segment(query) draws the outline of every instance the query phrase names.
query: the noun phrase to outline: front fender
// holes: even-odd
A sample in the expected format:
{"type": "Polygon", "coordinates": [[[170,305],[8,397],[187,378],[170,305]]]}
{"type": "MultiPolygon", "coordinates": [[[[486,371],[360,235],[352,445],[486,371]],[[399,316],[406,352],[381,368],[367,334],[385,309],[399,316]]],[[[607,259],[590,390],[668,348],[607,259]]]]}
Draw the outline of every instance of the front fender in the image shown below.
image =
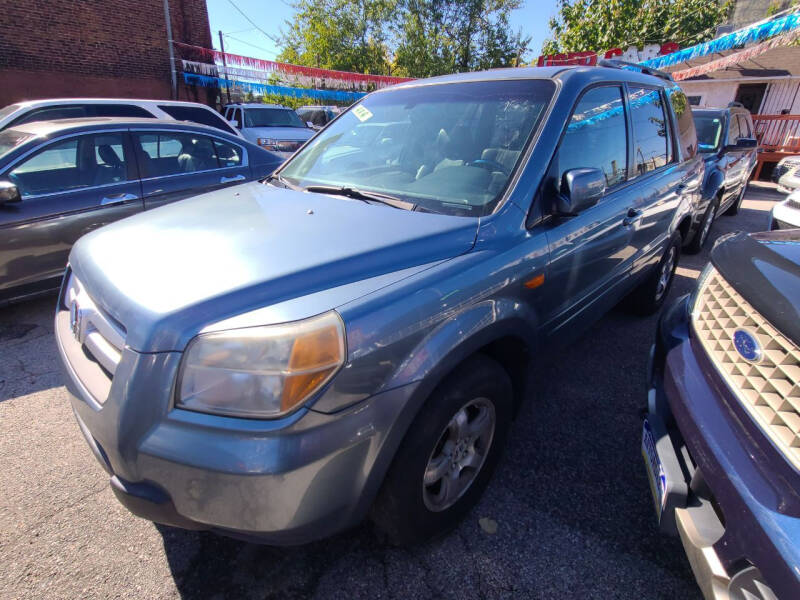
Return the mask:
{"type": "Polygon", "coordinates": [[[718,168],[713,168],[711,172],[707,177],[703,188],[702,199],[707,202],[718,196],[717,195],[723,187],[724,183],[724,176],[718,168]]]}
{"type": "Polygon", "coordinates": [[[432,390],[453,368],[470,355],[489,344],[502,338],[513,337],[524,343],[530,356],[535,351],[537,343],[536,330],[538,319],[532,308],[521,302],[507,298],[481,300],[462,312],[447,319],[428,333],[401,364],[389,381],[386,387],[391,388],[418,381],[424,382],[423,387],[432,390]]]}

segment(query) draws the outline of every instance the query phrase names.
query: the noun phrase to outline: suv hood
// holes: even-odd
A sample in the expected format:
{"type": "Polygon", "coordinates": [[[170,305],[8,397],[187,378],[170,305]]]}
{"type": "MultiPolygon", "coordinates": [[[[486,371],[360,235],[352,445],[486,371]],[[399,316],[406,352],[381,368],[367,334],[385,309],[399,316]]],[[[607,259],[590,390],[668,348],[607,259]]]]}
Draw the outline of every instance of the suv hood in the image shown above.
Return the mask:
{"type": "Polygon", "coordinates": [[[70,255],[70,266],[96,302],[127,329],[126,345],[139,352],[181,351],[190,338],[206,325],[231,316],[324,290],[383,276],[378,281],[356,286],[347,302],[409,274],[408,269],[457,256],[472,249],[477,231],[478,219],[406,211],[346,198],[292,191],[255,182],[213,192],[137,215],[94,231],[77,241],[70,255]]]}
{"type": "Polygon", "coordinates": [[[796,344],[800,344],[800,230],[788,230],[753,234],[736,233],[718,243],[712,252],[712,261],[725,279],[775,327],[796,344]]]}
{"type": "Polygon", "coordinates": [[[242,131],[254,139],[261,138],[271,138],[281,140],[298,140],[305,141],[312,137],[316,132],[310,128],[290,127],[248,127],[242,131]]]}

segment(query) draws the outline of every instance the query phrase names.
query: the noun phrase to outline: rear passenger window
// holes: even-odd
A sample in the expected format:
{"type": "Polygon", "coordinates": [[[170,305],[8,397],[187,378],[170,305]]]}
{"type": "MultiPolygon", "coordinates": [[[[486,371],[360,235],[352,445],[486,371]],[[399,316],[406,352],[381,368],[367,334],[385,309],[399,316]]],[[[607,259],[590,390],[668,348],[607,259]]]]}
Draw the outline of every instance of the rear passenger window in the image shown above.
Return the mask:
{"type": "Polygon", "coordinates": [[[633,134],[634,163],[637,176],[660,168],[668,163],[670,154],[668,146],[668,123],[661,94],[658,90],[645,88],[629,87],[629,97],[633,134]]]}
{"type": "Polygon", "coordinates": [[[691,114],[690,103],[686,96],[679,88],[675,87],[666,89],[668,97],[677,121],[677,127],[679,138],[679,145],[685,160],[694,156],[698,150],[698,144],[694,121],[691,114]]]}
{"type": "Polygon", "coordinates": [[[209,109],[199,107],[187,106],[159,105],[159,108],[176,120],[194,122],[210,126],[224,131],[228,133],[235,133],[233,129],[225,122],[220,115],[209,109]]]}
{"type": "Polygon", "coordinates": [[[48,120],[57,120],[73,118],[81,118],[87,116],[85,107],[81,105],[63,105],[59,106],[49,106],[33,110],[15,120],[8,126],[48,120]]]}
{"type": "Polygon", "coordinates": [[[627,134],[622,92],[619,86],[606,86],[589,89],[581,98],[569,122],[556,156],[556,173],[558,178],[554,183],[560,187],[565,172],[576,168],[599,168],[605,173],[608,188],[620,183],[627,179],[627,134]]]}
{"type": "Polygon", "coordinates": [[[90,108],[89,114],[102,117],[122,117],[145,118],[155,118],[155,116],[145,109],[135,105],[117,104],[98,104],[90,108]]]}
{"type": "MultiPolygon", "coordinates": [[[[152,134],[138,134],[134,136],[139,148],[140,164],[145,177],[156,177],[217,169],[220,165],[217,158],[217,150],[212,139],[205,136],[185,133],[156,133],[152,134]]],[[[228,166],[226,158],[224,166],[228,166]]]]}

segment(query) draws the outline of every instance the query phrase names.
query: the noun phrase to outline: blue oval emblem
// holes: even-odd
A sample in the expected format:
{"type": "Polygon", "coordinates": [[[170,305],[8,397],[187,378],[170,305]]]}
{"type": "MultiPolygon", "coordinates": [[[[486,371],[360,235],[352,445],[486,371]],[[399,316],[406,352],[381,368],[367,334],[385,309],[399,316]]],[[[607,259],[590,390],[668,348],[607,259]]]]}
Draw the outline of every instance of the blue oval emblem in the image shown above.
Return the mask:
{"type": "Polygon", "coordinates": [[[743,329],[738,329],[734,331],[733,338],[734,345],[740,356],[749,362],[757,362],[761,360],[762,356],[762,349],[758,340],[750,331],[743,329]]]}

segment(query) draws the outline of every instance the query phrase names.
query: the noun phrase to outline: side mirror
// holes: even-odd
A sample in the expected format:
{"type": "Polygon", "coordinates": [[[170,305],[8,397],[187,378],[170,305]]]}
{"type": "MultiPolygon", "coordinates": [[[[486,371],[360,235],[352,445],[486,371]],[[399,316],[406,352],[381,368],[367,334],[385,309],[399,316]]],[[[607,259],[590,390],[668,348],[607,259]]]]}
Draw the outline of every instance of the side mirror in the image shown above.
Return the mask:
{"type": "Polygon", "coordinates": [[[0,181],[0,205],[8,203],[16,203],[21,202],[21,196],[17,186],[9,181],[0,181]]]}
{"type": "Polygon", "coordinates": [[[240,125],[238,120],[234,119],[230,119],[232,120],[228,120],[228,123],[234,127],[238,129],[241,129],[240,125]]]}
{"type": "Polygon", "coordinates": [[[307,128],[308,127],[314,129],[315,129],[315,125],[310,121],[306,121],[307,128]]]}
{"type": "Polygon", "coordinates": [[[756,138],[751,138],[739,137],[735,144],[730,144],[726,146],[725,151],[731,151],[744,150],[749,149],[756,148],[758,144],[756,138]]]}
{"type": "Polygon", "coordinates": [[[556,209],[559,215],[566,216],[574,216],[597,203],[604,196],[606,185],[605,175],[601,169],[593,168],[576,168],[565,172],[562,178],[560,193],[556,201],[556,209]]]}

